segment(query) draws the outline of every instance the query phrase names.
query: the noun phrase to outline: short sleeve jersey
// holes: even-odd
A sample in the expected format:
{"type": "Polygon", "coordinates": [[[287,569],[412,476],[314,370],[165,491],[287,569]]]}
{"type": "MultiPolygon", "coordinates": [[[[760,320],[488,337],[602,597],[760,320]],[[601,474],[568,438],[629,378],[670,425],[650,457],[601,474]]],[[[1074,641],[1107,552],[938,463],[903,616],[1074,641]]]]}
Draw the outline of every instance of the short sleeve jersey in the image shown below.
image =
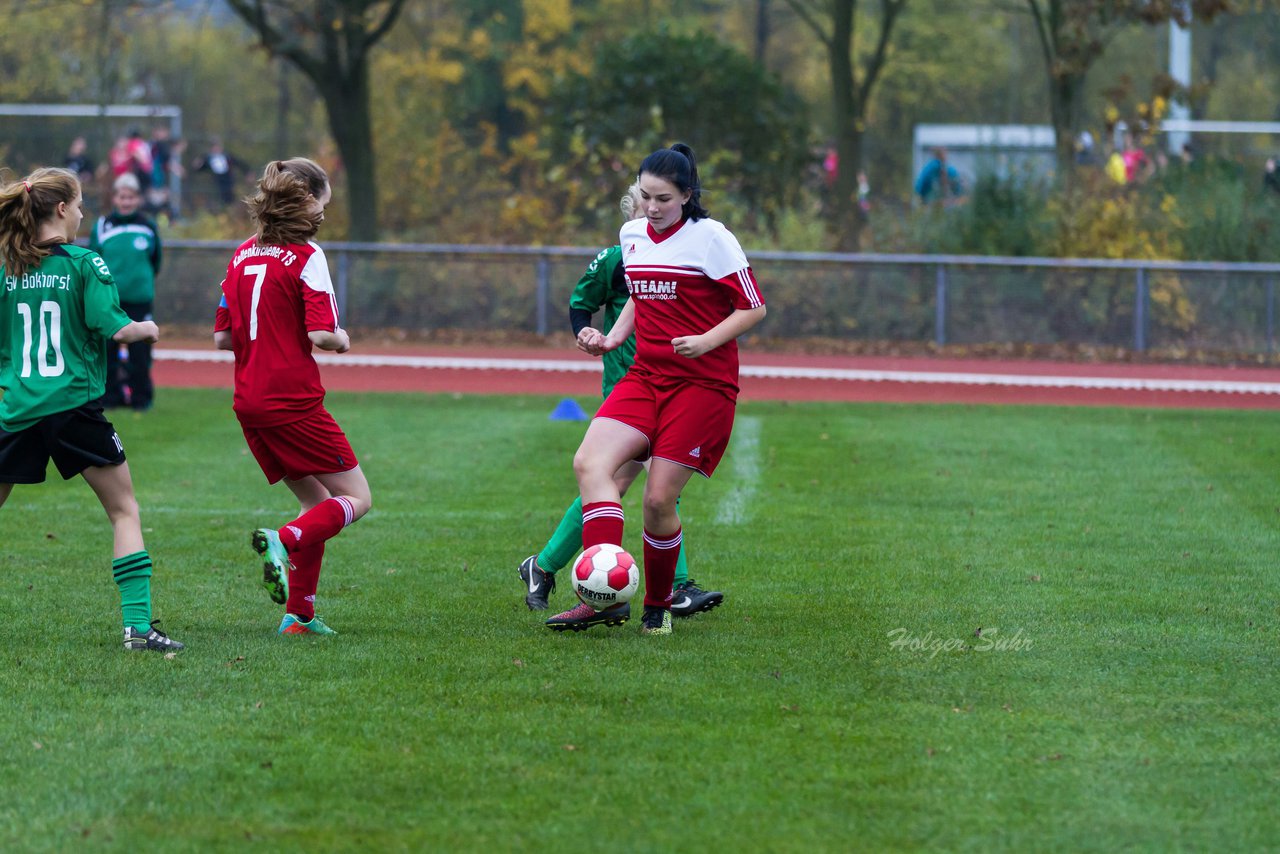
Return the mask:
{"type": "Polygon", "coordinates": [[[56,244],[38,266],[17,277],[0,266],[0,388],[5,392],[0,400],[0,428],[13,433],[28,428],[46,417],[91,403],[104,394],[107,350],[111,337],[131,321],[120,308],[116,288],[106,263],[98,254],[76,245],[56,244]]]}
{"type": "MultiPolygon", "coordinates": [[[[570,299],[570,308],[583,310],[593,314],[603,308],[604,312],[601,329],[606,334],[612,329],[629,297],[622,275],[620,246],[614,246],[601,251],[588,267],[575,287],[570,299]],[[621,287],[615,286],[615,281],[621,281],[621,287]]],[[[635,337],[631,336],[619,347],[603,355],[603,395],[607,397],[612,388],[627,372],[634,360],[636,348],[635,337]]]]}
{"type": "Polygon", "coordinates": [[[706,219],[685,220],[658,235],[645,219],[634,220],[621,227],[620,242],[627,283],[635,308],[637,351],[633,371],[656,377],[686,380],[717,389],[736,399],[738,388],[738,354],[736,341],[731,341],[693,360],[675,353],[671,342],[674,338],[705,333],[737,310],[747,310],[765,305],[753,273],[737,239],[718,220],[706,219]]]}
{"type": "Polygon", "coordinates": [[[215,331],[230,331],[235,364],[233,408],[242,424],[253,427],[267,427],[290,423],[306,417],[322,405],[325,394],[308,331],[334,331],[339,323],[333,286],[324,251],[314,242],[284,246],[259,245],[253,237],[237,249],[228,266],[215,319],[215,331]]]}

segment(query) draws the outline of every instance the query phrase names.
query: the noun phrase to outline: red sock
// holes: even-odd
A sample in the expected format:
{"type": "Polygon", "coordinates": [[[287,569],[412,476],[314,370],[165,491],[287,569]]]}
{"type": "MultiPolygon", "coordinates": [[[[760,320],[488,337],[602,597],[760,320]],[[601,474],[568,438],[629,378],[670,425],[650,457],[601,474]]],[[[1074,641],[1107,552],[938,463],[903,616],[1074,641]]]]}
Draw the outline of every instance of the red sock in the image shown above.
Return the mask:
{"type": "Polygon", "coordinates": [[[682,540],[682,529],[678,528],[672,535],[657,538],[646,529],[643,536],[645,588],[644,606],[670,608],[674,578],[682,540]]]}
{"type": "Polygon", "coordinates": [[[289,592],[285,608],[286,612],[297,616],[308,622],[315,616],[315,598],[325,547],[324,541],[313,545],[306,546],[291,553],[290,560],[292,567],[288,574],[289,592]]]}
{"type": "Polygon", "coordinates": [[[282,543],[291,554],[296,550],[305,545],[319,544],[334,536],[344,527],[354,522],[354,513],[350,501],[344,495],[327,499],[306,513],[279,529],[278,533],[282,543]]]}
{"type": "Polygon", "coordinates": [[[584,549],[603,543],[621,545],[624,526],[624,516],[621,504],[617,502],[601,501],[583,505],[583,527],[582,540],[584,549]]]}

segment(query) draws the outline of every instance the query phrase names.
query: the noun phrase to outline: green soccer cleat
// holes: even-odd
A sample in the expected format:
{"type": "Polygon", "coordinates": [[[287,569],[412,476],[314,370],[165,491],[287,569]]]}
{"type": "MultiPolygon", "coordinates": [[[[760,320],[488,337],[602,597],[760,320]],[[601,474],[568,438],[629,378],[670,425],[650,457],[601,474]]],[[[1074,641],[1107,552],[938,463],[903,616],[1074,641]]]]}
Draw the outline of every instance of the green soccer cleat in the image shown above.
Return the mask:
{"type": "Polygon", "coordinates": [[[328,636],[337,635],[336,631],[327,626],[318,616],[314,616],[310,621],[304,621],[296,615],[286,613],[279,628],[278,633],[282,635],[317,635],[328,636]]]}
{"type": "Polygon", "coordinates": [[[288,573],[292,566],[287,551],[281,542],[277,531],[272,529],[258,529],[253,532],[251,540],[252,546],[257,553],[264,558],[263,567],[263,584],[266,588],[272,601],[283,605],[288,600],[288,573]]]}

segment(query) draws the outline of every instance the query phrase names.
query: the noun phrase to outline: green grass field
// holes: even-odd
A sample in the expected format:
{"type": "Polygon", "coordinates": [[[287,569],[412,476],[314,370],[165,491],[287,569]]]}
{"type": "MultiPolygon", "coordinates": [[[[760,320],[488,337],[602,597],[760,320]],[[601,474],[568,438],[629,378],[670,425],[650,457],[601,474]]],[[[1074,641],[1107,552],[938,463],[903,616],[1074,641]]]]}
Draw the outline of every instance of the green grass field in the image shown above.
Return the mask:
{"type": "MultiPolygon", "coordinates": [[[[712,481],[695,480],[681,504],[693,577],[728,594],[721,609],[677,624],[672,638],[641,638],[636,619],[622,628],[553,635],[524,607],[515,565],[544,541],[575,491],[569,462],[583,425],[548,421],[554,399],[331,394],[330,407],[351,438],[373,485],[375,510],[329,545],[318,612],[342,634],[327,641],[276,637],[280,611],[262,591],[248,532],[294,516],[287,490],[268,487],[245,449],[225,392],[164,390],[153,414],[119,416],[156,565],[156,615],[189,648],[174,659],[122,652],[107,522],[82,481],[18,488],[0,513],[0,614],[9,637],[0,666],[0,851],[708,850],[712,851],[1258,849],[1277,844],[1277,563],[1279,437],[1274,413],[953,406],[743,404],[730,454],[712,481]]],[[[639,494],[627,496],[627,546],[639,554],[639,494]]]]}

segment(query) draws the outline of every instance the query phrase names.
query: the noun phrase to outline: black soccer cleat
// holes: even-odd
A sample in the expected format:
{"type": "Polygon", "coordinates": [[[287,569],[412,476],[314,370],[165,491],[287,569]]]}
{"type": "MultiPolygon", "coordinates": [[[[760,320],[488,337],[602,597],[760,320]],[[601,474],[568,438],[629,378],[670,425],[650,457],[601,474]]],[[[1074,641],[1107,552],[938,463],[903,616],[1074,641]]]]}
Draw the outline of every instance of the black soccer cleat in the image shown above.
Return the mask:
{"type": "Polygon", "coordinates": [[[527,585],[526,604],[530,610],[546,610],[549,606],[548,597],[555,589],[556,584],[554,574],[544,572],[537,564],[537,554],[527,557],[519,566],[518,573],[520,578],[527,585]]]}
{"type": "Polygon", "coordinates": [[[681,618],[688,617],[701,612],[710,611],[722,603],[725,594],[715,591],[705,591],[698,587],[692,578],[674,587],[671,609],[672,616],[681,618]]]}
{"type": "Polygon", "coordinates": [[[184,644],[170,638],[157,628],[157,621],[153,621],[150,625],[149,630],[144,633],[136,630],[130,626],[124,627],[123,643],[124,649],[128,651],[137,651],[150,650],[166,652],[184,650],[184,644]]]}

